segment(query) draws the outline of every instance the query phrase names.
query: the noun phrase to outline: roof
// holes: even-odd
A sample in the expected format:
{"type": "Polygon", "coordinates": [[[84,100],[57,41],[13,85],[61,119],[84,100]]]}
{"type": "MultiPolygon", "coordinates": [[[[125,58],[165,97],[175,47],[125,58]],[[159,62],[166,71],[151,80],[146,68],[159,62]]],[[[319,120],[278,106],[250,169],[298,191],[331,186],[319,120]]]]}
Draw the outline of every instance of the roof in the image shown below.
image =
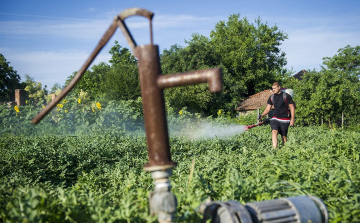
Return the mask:
{"type": "Polygon", "coordinates": [[[297,79],[302,80],[302,78],[303,74],[307,72],[307,71],[303,69],[303,70],[300,71],[296,74],[292,76],[297,79]]]}
{"type": "Polygon", "coordinates": [[[254,110],[258,108],[260,108],[266,105],[267,103],[268,98],[273,94],[272,90],[268,89],[268,90],[263,91],[253,95],[247,98],[238,104],[238,106],[236,109],[237,111],[241,111],[254,110]]]}

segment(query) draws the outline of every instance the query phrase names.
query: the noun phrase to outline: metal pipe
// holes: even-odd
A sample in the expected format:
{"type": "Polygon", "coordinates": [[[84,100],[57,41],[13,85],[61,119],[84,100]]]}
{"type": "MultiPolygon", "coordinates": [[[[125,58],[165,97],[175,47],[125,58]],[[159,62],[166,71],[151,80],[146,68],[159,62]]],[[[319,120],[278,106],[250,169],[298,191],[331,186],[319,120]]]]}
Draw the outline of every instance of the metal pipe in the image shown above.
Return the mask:
{"type": "Polygon", "coordinates": [[[170,223],[174,222],[175,214],[177,206],[177,200],[175,196],[170,192],[171,190],[170,177],[172,173],[171,169],[160,171],[151,171],[151,175],[154,180],[155,188],[154,192],[151,192],[149,197],[150,207],[150,215],[158,215],[158,219],[159,223],[170,223]]]}
{"type": "Polygon", "coordinates": [[[127,41],[134,56],[137,57],[136,53],[136,49],[137,45],[131,34],[128,29],[124,22],[125,19],[131,16],[137,15],[145,17],[149,19],[150,25],[150,29],[151,45],[153,45],[153,38],[152,19],[154,15],[155,14],[147,10],[139,8],[131,8],[123,11],[116,17],[115,18],[116,21],[127,41]]]}
{"type": "Polygon", "coordinates": [[[148,150],[149,163],[144,166],[144,169],[148,171],[162,170],[174,167],[176,164],[171,159],[169,144],[168,132],[164,99],[163,90],[157,86],[157,82],[160,72],[161,74],[160,65],[159,50],[157,45],[144,45],[136,47],[136,54],[138,55],[139,71],[141,89],[141,93],[143,100],[145,126],[148,150]]]}
{"type": "Polygon", "coordinates": [[[222,79],[221,68],[211,68],[213,69],[208,69],[204,70],[181,73],[170,75],[163,75],[158,78],[157,82],[157,86],[162,89],[167,88],[179,86],[189,85],[203,83],[208,83],[210,92],[217,92],[222,91],[222,79]]]}

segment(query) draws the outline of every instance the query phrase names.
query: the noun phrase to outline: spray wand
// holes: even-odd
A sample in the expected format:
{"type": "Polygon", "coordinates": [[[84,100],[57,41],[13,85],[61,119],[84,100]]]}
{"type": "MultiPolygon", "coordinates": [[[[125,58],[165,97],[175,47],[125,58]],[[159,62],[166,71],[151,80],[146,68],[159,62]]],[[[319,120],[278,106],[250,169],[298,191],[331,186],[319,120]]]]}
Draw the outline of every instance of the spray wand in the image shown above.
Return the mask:
{"type": "Polygon", "coordinates": [[[258,122],[258,123],[247,126],[244,126],[245,131],[255,127],[260,126],[262,125],[270,122],[270,118],[266,119],[264,121],[258,122]]]}

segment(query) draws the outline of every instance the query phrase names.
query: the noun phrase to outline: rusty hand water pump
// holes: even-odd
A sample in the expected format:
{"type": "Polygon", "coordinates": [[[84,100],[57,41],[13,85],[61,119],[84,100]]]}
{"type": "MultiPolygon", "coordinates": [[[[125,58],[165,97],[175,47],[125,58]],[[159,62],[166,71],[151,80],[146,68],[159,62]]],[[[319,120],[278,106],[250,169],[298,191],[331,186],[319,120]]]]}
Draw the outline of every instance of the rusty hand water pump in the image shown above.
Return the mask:
{"type": "MultiPolygon", "coordinates": [[[[138,58],[138,66],[143,104],[146,136],[149,162],[144,165],[144,170],[151,172],[152,178],[154,179],[155,191],[150,194],[150,209],[151,213],[158,216],[159,222],[174,222],[174,217],[177,207],[177,201],[175,196],[170,192],[171,188],[169,177],[172,175],[172,169],[176,164],[171,159],[163,89],[172,87],[202,83],[208,83],[210,92],[217,92],[222,91],[222,78],[221,69],[217,68],[170,75],[161,75],[159,52],[158,46],[153,44],[153,36],[152,23],[153,13],[144,9],[136,8],[130,8],[115,16],[114,20],[94,50],[81,68],[70,82],[59,95],[46,106],[31,122],[36,125],[43,117],[65,97],[81,78],[97,55],[113,35],[117,27],[119,26],[129,45],[133,55],[138,58]],[[142,45],[138,46],[129,31],[124,21],[127,18],[135,15],[142,16],[149,19],[150,25],[150,45],[142,45]]],[[[283,202],[275,208],[268,208],[271,212],[272,220],[282,219],[286,221],[266,221],[267,222],[304,222],[303,219],[313,220],[311,222],[327,222],[327,212],[322,202],[318,199],[306,199],[302,197],[294,198],[292,202],[288,202],[287,207],[283,202]],[[303,213],[296,208],[301,208],[305,205],[310,205],[314,212],[308,214],[310,218],[303,217],[303,213]],[[300,202],[304,205],[291,205],[300,202]],[[282,217],[286,217],[292,221],[288,221],[282,217]]],[[[261,212],[262,203],[250,203],[247,207],[254,207],[246,209],[238,203],[233,201],[225,203],[219,202],[203,203],[204,210],[204,223],[210,215],[213,222],[266,222],[259,218],[256,213],[261,212]]],[[[270,207],[274,207],[271,202],[280,203],[275,200],[265,203],[270,207]]]]}

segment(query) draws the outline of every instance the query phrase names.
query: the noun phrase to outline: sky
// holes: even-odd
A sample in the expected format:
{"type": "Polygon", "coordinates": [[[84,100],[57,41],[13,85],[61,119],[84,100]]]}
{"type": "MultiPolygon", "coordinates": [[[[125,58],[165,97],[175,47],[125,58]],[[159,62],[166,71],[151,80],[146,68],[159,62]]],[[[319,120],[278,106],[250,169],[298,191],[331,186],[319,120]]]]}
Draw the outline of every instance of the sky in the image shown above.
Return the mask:
{"type": "MultiPolygon", "coordinates": [[[[25,75],[31,76],[35,81],[40,82],[49,89],[56,83],[64,85],[66,79],[74,72],[79,70],[96,46],[116,15],[128,8],[137,7],[146,9],[155,13],[153,20],[154,44],[159,45],[160,53],[164,50],[175,44],[186,46],[185,40],[190,40],[193,33],[198,33],[208,37],[218,21],[226,21],[231,14],[240,14],[242,18],[246,17],[252,24],[259,17],[270,26],[277,25],[279,29],[288,35],[288,39],[282,42],[281,49],[285,54],[288,62],[286,67],[295,73],[303,69],[320,69],[324,57],[333,57],[339,49],[349,45],[353,46],[360,45],[360,0],[354,0],[259,0],[224,0],[220,1],[208,0],[157,1],[141,0],[122,1],[106,0],[64,0],[60,1],[38,0],[0,0],[0,52],[21,77],[21,81],[25,81],[25,75]]],[[[150,44],[149,23],[147,19],[140,17],[129,17],[125,22],[138,45],[150,44]]],[[[119,28],[118,28],[114,35],[98,56],[93,63],[108,62],[111,57],[109,50],[117,40],[122,47],[130,48],[119,28]]]]}

